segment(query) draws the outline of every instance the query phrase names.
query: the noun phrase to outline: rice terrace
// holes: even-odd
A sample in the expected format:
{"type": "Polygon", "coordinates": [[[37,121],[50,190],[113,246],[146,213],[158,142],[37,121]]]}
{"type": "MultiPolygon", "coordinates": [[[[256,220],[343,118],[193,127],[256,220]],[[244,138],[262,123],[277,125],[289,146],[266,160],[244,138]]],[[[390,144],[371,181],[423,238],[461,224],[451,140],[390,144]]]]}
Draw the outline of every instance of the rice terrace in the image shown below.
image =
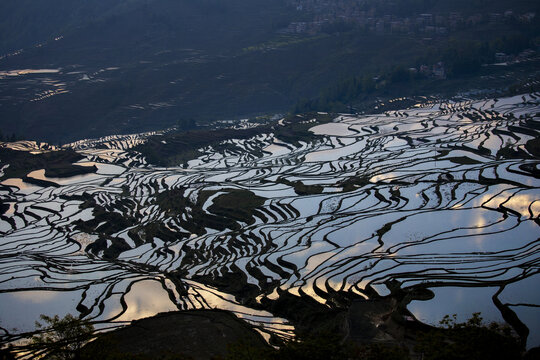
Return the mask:
{"type": "Polygon", "coordinates": [[[3,176],[0,189],[2,201],[0,225],[0,340],[15,341],[32,331],[40,314],[75,314],[94,323],[98,330],[168,311],[196,309],[223,309],[250,323],[268,341],[291,338],[301,327],[339,327],[349,320],[349,335],[384,340],[396,339],[384,314],[396,313],[405,321],[434,324],[446,314],[480,311],[487,320],[507,321],[531,347],[540,343],[539,253],[540,177],[540,93],[485,100],[438,101],[426,99],[409,108],[370,115],[314,113],[294,115],[263,124],[235,123],[221,128],[232,137],[199,147],[192,158],[172,153],[182,139],[169,131],[83,140],[60,147],[28,141],[3,143],[3,176]],[[374,308],[355,318],[355,310],[366,300],[374,308]],[[320,318],[303,316],[302,309],[314,309],[320,318]],[[354,323],[361,322],[369,335],[355,331],[354,323]],[[17,168],[13,150],[24,151],[17,168]],[[46,164],[24,158],[49,157],[46,164]],[[329,323],[324,308],[337,314],[329,323]],[[166,159],[184,159],[172,167],[166,159]]]}

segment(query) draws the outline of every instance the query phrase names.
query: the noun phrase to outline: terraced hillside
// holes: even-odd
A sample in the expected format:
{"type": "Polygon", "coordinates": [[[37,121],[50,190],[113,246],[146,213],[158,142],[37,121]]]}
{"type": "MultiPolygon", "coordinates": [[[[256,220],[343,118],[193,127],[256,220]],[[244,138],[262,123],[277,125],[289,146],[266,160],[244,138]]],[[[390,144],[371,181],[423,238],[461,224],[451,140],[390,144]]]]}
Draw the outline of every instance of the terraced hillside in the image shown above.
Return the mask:
{"type": "MultiPolygon", "coordinates": [[[[13,340],[32,327],[40,313],[78,313],[105,326],[176,309],[212,308],[229,309],[254,325],[265,335],[292,336],[295,327],[287,319],[272,312],[278,299],[310,298],[328,308],[342,308],[355,299],[379,299],[398,290],[429,289],[436,295],[431,300],[410,302],[409,309],[418,319],[432,323],[447,313],[481,311],[493,321],[518,315],[512,324],[523,337],[529,333],[529,346],[540,345],[538,270],[540,263],[540,164],[539,160],[540,93],[501,99],[419,104],[411,109],[364,116],[338,115],[332,123],[318,124],[306,116],[315,140],[287,143],[274,136],[283,122],[276,124],[276,131],[241,140],[229,139],[219,146],[200,149],[200,156],[185,167],[160,168],[148,164],[143,156],[130,149],[153,134],[112,137],[68,145],[84,158],[76,164],[96,167],[97,171],[70,177],[50,178],[38,169],[26,175],[26,179],[4,179],[0,188],[3,210],[0,221],[0,298],[1,340],[13,340]]],[[[36,150],[33,143],[18,143],[17,147],[36,150]]]]}

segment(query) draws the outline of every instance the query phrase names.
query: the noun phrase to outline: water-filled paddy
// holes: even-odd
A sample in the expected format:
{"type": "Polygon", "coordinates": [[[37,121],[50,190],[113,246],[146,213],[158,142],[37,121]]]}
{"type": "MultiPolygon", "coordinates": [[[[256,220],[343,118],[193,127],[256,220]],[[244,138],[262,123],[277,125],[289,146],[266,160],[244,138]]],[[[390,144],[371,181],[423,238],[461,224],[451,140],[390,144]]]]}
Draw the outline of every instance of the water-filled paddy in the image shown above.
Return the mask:
{"type": "Polygon", "coordinates": [[[234,282],[257,290],[256,299],[279,297],[278,291],[302,292],[325,304],[331,291],[351,292],[365,299],[371,287],[382,296],[389,294],[384,282],[397,279],[404,287],[422,285],[435,291],[434,300],[413,302],[409,308],[421,320],[436,324],[444,314],[458,313],[462,318],[479,311],[488,321],[502,319],[491,298],[503,286],[499,299],[517,313],[531,329],[529,346],[539,345],[539,330],[529,318],[540,317],[536,271],[540,257],[539,229],[540,199],[539,161],[525,147],[537,132],[531,124],[540,109],[539,99],[527,96],[507,99],[447,104],[365,117],[341,116],[332,123],[314,126],[313,132],[321,136],[313,143],[285,144],[271,133],[251,139],[229,141],[219,152],[211,147],[200,150],[200,156],[184,168],[154,168],[129,148],[144,141],[146,134],[78,142],[70,145],[87,158],[81,163],[98,167],[97,173],[71,179],[46,178],[39,172],[30,176],[56,183],[56,188],[31,185],[18,178],[3,181],[0,195],[10,206],[0,219],[0,303],[0,317],[5,339],[32,325],[40,314],[77,313],[89,319],[109,322],[129,320],[172,309],[221,308],[233,311],[267,333],[291,334],[292,327],[267,311],[255,310],[235,299],[234,282]],[[500,149],[508,144],[519,155],[509,156],[500,149]]]}

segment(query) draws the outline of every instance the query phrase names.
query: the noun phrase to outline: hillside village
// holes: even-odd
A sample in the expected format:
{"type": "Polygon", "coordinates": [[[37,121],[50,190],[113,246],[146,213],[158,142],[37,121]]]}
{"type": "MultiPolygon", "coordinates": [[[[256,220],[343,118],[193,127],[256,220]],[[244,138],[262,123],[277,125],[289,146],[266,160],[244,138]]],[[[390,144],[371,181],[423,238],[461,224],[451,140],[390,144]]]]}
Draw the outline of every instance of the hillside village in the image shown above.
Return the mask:
{"type": "Polygon", "coordinates": [[[290,4],[299,12],[312,19],[307,21],[292,22],[280,32],[287,33],[298,33],[314,34],[334,29],[339,31],[339,27],[330,26],[337,23],[347,26],[359,28],[369,33],[386,34],[401,34],[416,35],[428,37],[441,36],[447,36],[453,32],[488,23],[494,25],[508,22],[528,24],[536,18],[536,13],[532,12],[519,13],[510,8],[503,12],[490,12],[471,14],[465,14],[460,12],[438,13],[440,14],[426,13],[412,14],[408,16],[384,13],[373,5],[367,5],[364,0],[345,1],[323,0],[289,0],[290,4]]]}

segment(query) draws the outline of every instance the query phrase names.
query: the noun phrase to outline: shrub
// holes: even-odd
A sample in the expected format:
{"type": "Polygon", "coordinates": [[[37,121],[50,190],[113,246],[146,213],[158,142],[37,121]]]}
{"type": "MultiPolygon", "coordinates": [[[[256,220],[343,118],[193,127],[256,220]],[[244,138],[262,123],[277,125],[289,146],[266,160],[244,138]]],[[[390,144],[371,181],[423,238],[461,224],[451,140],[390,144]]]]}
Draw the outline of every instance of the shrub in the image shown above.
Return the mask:
{"type": "Polygon", "coordinates": [[[94,328],[88,321],[77,318],[70,314],[62,318],[57,315],[51,317],[41,314],[40,319],[45,323],[36,322],[36,327],[40,332],[32,337],[32,347],[45,354],[47,359],[58,360],[63,360],[80,359],[81,348],[93,337],[94,328]]]}

